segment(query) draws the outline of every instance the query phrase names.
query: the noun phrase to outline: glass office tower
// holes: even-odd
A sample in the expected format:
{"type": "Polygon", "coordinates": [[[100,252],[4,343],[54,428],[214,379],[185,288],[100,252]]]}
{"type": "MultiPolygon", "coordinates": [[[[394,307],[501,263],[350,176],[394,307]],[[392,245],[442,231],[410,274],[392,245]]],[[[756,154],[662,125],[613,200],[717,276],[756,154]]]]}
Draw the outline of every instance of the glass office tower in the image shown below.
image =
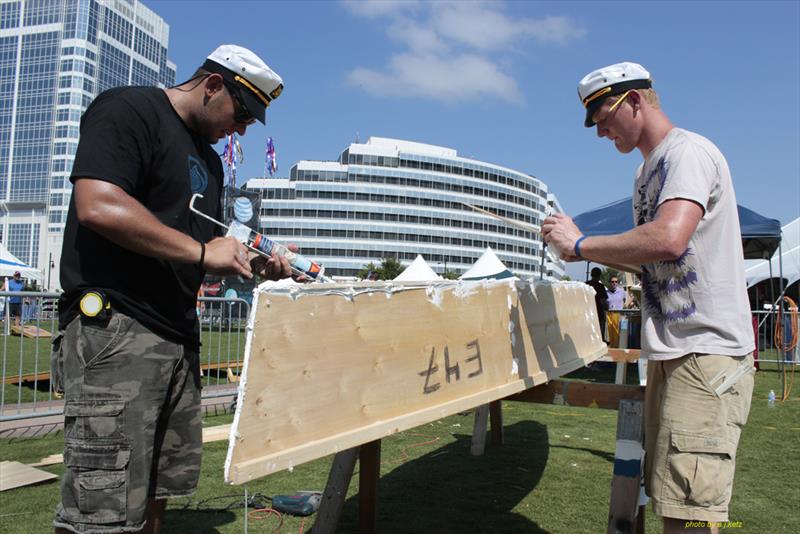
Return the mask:
{"type": "Polygon", "coordinates": [[[246,188],[261,191],[261,231],[280,242],[298,244],[305,255],[322,263],[330,275],[353,276],[368,263],[392,256],[407,265],[420,253],[437,273],[450,271],[461,274],[477,260],[489,245],[510,270],[522,277],[541,275],[558,278],[563,274],[563,263],[543,255],[541,237],[538,232],[521,230],[470,209],[465,203],[480,207],[505,217],[531,225],[540,225],[548,208],[560,210],[560,205],[544,183],[534,176],[494,164],[461,157],[454,149],[401,140],[372,137],[364,144],[354,143],[343,151],[338,161],[300,161],[292,167],[289,179],[255,179],[247,181],[246,188]]]}
{"type": "Polygon", "coordinates": [[[77,146],[81,114],[97,94],[109,88],[122,85],[168,86],[174,84],[176,66],[167,59],[169,25],[138,0],[0,0],[0,217],[0,239],[17,258],[42,272],[42,286],[54,290],[58,285],[58,270],[63,232],[71,191],[69,176],[77,146]]]}

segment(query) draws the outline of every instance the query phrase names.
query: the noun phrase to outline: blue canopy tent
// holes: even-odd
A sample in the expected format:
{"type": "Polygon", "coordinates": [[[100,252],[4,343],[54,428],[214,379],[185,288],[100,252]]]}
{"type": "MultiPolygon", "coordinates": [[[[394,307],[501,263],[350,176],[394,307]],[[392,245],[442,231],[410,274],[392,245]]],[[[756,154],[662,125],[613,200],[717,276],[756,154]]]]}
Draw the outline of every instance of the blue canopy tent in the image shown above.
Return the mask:
{"type": "MultiPolygon", "coordinates": [[[[781,226],[778,220],[767,218],[751,210],[740,205],[738,211],[745,259],[770,259],[780,244],[781,238],[781,226]]],[[[574,222],[586,236],[600,236],[618,234],[630,230],[634,227],[632,209],[632,198],[628,197],[576,216],[574,222]]]]}

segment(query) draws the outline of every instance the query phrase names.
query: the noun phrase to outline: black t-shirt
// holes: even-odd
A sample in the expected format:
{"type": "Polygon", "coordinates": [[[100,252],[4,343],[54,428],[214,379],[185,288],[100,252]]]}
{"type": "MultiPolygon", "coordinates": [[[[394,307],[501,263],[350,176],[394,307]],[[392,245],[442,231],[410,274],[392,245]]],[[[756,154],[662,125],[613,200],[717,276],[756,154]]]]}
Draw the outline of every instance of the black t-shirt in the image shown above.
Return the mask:
{"type": "MultiPolygon", "coordinates": [[[[207,242],[218,232],[213,224],[190,211],[189,202],[194,192],[204,195],[194,206],[220,221],[221,211],[220,197],[223,183],[223,172],[220,158],[209,144],[190,131],[172,106],[165,92],[159,88],[124,87],[109,90],[98,96],[86,111],[81,120],[80,140],[71,175],[71,182],[83,178],[102,180],[117,185],[147,208],[159,221],[200,241],[207,242]]],[[[109,298],[112,308],[133,317],[150,329],[167,339],[197,347],[199,343],[199,329],[195,310],[197,295],[204,274],[197,264],[178,263],[137,254],[116,244],[77,222],[74,194],[69,207],[64,237],[60,279],[64,293],[59,304],[60,324],[63,329],[78,313],[78,302],[84,290],[94,288],[103,290],[109,298]]]]}
{"type": "Polygon", "coordinates": [[[608,309],[608,295],[605,287],[601,281],[590,280],[586,282],[586,283],[595,289],[596,293],[595,298],[597,311],[602,312],[608,309]]]}

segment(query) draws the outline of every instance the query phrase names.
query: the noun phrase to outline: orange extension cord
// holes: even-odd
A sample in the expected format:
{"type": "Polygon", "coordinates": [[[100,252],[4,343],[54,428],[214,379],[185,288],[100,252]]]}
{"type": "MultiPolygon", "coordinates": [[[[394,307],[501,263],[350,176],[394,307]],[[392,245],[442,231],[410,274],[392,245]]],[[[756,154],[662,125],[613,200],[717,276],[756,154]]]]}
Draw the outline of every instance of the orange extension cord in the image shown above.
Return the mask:
{"type": "MultiPolygon", "coordinates": [[[[271,508],[265,508],[263,509],[258,509],[248,512],[248,518],[252,520],[264,520],[274,515],[278,518],[279,522],[272,534],[277,534],[281,531],[284,522],[283,515],[279,512],[271,508]]],[[[299,534],[303,534],[305,525],[306,518],[303,518],[299,528],[299,534]]]]}
{"type": "MultiPolygon", "coordinates": [[[[798,342],[798,305],[791,298],[784,296],[783,298],[787,306],[788,312],[791,318],[790,325],[791,336],[788,342],[784,342],[784,334],[783,321],[778,321],[775,328],[774,339],[775,346],[782,352],[778,356],[780,359],[786,353],[793,351],[796,347],[798,342]]],[[[791,365],[791,380],[788,384],[781,399],[781,403],[785,401],[789,398],[794,380],[794,374],[796,365],[791,365]]],[[[787,384],[786,377],[786,368],[785,365],[783,370],[784,378],[784,384],[787,384]]]]}

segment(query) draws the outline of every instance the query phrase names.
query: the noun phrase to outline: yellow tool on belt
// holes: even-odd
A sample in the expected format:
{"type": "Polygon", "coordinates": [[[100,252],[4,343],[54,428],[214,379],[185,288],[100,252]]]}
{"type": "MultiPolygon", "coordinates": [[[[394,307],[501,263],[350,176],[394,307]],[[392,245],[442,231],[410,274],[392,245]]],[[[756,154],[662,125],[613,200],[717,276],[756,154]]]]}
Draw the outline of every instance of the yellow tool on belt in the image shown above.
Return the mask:
{"type": "Polygon", "coordinates": [[[110,302],[102,290],[94,289],[89,289],[84,292],[79,303],[80,310],[83,315],[88,318],[104,320],[111,314],[110,302]]]}

